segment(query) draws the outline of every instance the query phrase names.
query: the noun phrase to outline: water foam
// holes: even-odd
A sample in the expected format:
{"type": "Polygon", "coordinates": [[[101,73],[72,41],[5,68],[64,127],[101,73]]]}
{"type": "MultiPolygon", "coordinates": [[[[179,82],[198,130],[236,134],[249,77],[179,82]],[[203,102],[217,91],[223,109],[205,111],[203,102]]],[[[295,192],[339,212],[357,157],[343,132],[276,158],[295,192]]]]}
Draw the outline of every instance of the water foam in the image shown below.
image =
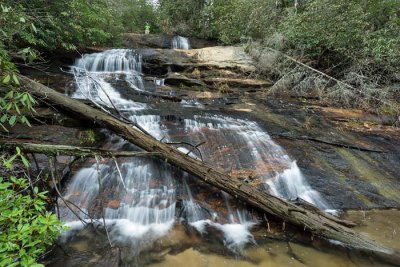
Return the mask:
{"type": "Polygon", "coordinates": [[[174,36],[172,39],[171,44],[171,48],[176,49],[189,49],[191,48],[190,44],[189,39],[181,36],[174,36]]]}

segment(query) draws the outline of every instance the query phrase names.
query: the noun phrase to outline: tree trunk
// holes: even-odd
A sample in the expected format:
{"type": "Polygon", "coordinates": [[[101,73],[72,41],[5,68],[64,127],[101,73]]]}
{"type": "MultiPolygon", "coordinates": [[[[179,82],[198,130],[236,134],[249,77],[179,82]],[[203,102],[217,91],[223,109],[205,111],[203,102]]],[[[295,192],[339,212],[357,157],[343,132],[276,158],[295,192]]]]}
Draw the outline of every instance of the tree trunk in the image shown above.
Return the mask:
{"type": "Polygon", "coordinates": [[[98,156],[107,157],[137,157],[156,156],[160,156],[160,154],[156,152],[145,152],[123,151],[118,151],[108,150],[96,148],[83,147],[60,145],[42,144],[21,142],[13,140],[12,141],[8,140],[0,139],[0,148],[6,150],[15,151],[15,148],[18,147],[25,153],[35,153],[48,155],[55,156],[61,155],[81,157],[85,157],[85,158],[98,156]]]}
{"type": "Polygon", "coordinates": [[[83,119],[89,120],[109,130],[146,151],[158,153],[158,157],[170,163],[199,178],[205,182],[218,188],[262,211],[280,218],[284,221],[291,224],[299,226],[303,229],[310,232],[315,236],[330,240],[338,241],[346,246],[370,253],[384,260],[393,264],[400,262],[400,253],[385,247],[361,234],[356,232],[345,226],[340,224],[329,215],[323,213],[297,206],[289,202],[252,187],[213,167],[191,157],[166,144],[161,142],[150,136],[143,133],[129,125],[98,110],[68,97],[57,92],[24,76],[20,76],[21,83],[24,85],[25,90],[68,112],[76,115],[83,119]]]}

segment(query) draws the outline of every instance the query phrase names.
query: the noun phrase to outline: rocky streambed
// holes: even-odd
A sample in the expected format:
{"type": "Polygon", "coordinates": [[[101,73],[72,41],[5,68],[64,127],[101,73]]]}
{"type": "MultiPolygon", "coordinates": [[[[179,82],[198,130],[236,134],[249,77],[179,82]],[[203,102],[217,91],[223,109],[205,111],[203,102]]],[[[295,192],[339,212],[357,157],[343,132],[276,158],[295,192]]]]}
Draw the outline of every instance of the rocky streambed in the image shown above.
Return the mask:
{"type": "MultiPolygon", "coordinates": [[[[117,70],[110,74],[98,74],[99,69],[93,69],[93,77],[99,78],[119,107],[157,138],[175,142],[200,144],[201,154],[182,144],[179,148],[197,157],[204,156],[205,160],[249,184],[269,190],[296,202],[300,195],[321,208],[339,211],[352,210],[346,215],[353,219],[361,214],[360,223],[392,233],[392,239],[396,240],[396,223],[387,225],[376,223],[389,215],[398,214],[396,210],[386,211],[382,209],[398,209],[400,204],[399,162],[400,138],[398,129],[385,125],[385,118],[354,110],[347,110],[323,106],[314,100],[274,96],[268,91],[273,82],[259,79],[251,60],[242,47],[209,47],[189,50],[146,48],[135,47],[134,54],[135,62],[141,62],[140,69],[130,69],[126,72],[117,70]],[[368,221],[368,214],[373,214],[374,221],[368,221]],[[300,187],[290,188],[296,182],[300,187]],[[383,211],[365,211],[378,208],[383,211]]],[[[164,234],[148,242],[139,242],[141,248],[119,245],[109,250],[105,234],[96,235],[90,227],[69,236],[66,245],[69,257],[58,251],[50,261],[56,266],[65,261],[71,266],[124,265],[145,265],[157,262],[172,265],[192,258],[200,266],[221,265],[226,262],[240,266],[275,266],[292,264],[319,266],[329,258],[341,258],[345,251],[332,253],[327,243],[323,245],[280,221],[248,209],[242,204],[176,170],[154,167],[163,164],[158,161],[131,162],[126,160],[120,162],[123,174],[128,175],[130,169],[149,166],[145,192],[167,186],[156,197],[167,202],[153,202],[151,208],[157,207],[158,211],[174,206],[174,212],[166,216],[165,223],[170,218],[177,222],[164,234]],[[228,245],[239,241],[230,239],[226,231],[242,232],[244,242],[239,250],[228,245]],[[228,230],[228,225],[246,225],[246,221],[253,226],[228,230]],[[203,232],[192,225],[203,220],[203,232]],[[311,260],[314,252],[321,259],[318,263],[311,260]],[[304,244],[308,247],[291,246],[292,242],[304,244]],[[310,245],[321,249],[316,252],[310,245]],[[167,172],[170,178],[163,177],[167,172]]],[[[86,145],[126,149],[130,145],[111,140],[107,132],[60,113],[54,108],[38,108],[37,121],[31,129],[15,128],[11,134],[14,138],[76,145],[86,145]]],[[[68,57],[60,58],[46,74],[26,69],[26,74],[61,92],[77,97],[76,74],[59,72],[59,67],[74,64],[68,57]]],[[[108,189],[93,198],[101,201],[112,215],[110,219],[121,218],[113,212],[123,209],[123,205],[135,197],[118,193],[117,178],[107,184],[108,189]]],[[[75,202],[88,191],[75,189],[72,180],[95,165],[94,160],[70,166],[71,179],[66,175],[65,193],[75,195],[75,202]]],[[[102,214],[101,206],[89,201],[86,208],[90,214],[102,214]]],[[[117,170],[107,171],[113,162],[104,164],[108,177],[117,177],[117,170]]],[[[359,228],[379,239],[379,233],[372,228],[359,228]]],[[[70,158],[58,158],[61,169],[69,164],[70,158]]],[[[340,266],[340,261],[334,260],[331,266],[340,266]]],[[[97,98],[101,90],[97,90],[92,100],[97,98]]],[[[92,174],[80,175],[86,179],[92,174]]],[[[343,261],[351,262],[352,256],[343,261]]],[[[391,246],[399,246],[394,240],[391,246]]],[[[398,217],[392,216],[393,223],[398,217]]]]}

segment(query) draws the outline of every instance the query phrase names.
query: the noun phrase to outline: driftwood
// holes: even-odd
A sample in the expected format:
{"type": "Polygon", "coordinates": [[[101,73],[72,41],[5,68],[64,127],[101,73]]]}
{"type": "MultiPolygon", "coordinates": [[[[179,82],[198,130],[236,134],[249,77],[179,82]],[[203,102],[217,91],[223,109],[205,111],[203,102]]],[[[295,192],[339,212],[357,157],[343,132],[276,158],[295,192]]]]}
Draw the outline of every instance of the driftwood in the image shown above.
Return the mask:
{"type": "Polygon", "coordinates": [[[205,182],[218,188],[262,211],[282,219],[284,222],[296,225],[307,231],[311,232],[315,236],[334,241],[339,244],[366,252],[392,264],[398,264],[400,261],[400,253],[388,248],[349,228],[333,220],[330,215],[320,213],[301,207],[257,189],[238,180],[213,167],[191,157],[166,144],[161,142],[150,136],[143,133],[129,125],[101,111],[88,106],[59,93],[24,76],[19,76],[20,80],[25,90],[57,106],[65,111],[97,124],[111,131],[148,152],[155,152],[159,154],[158,157],[174,165],[199,178],[205,182]]]}
{"type": "Polygon", "coordinates": [[[119,151],[107,150],[98,148],[80,147],[75,146],[57,145],[45,144],[31,143],[12,141],[11,142],[0,138],[0,148],[14,151],[15,147],[19,147],[23,152],[28,153],[34,153],[43,154],[51,156],[63,155],[81,157],[93,157],[97,156],[117,158],[120,157],[137,157],[156,156],[160,156],[160,153],[154,152],[143,152],[123,151],[119,151]]]}

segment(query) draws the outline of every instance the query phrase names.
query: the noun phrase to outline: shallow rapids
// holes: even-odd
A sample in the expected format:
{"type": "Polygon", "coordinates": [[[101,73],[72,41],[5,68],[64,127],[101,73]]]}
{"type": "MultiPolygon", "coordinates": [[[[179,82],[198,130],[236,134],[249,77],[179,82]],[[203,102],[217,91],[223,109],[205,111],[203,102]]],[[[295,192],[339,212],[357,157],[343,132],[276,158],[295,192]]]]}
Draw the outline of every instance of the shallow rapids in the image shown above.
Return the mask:
{"type": "MultiPolygon", "coordinates": [[[[151,244],[169,233],[178,224],[185,224],[201,237],[214,232],[222,244],[233,253],[241,254],[247,246],[257,244],[251,231],[258,221],[243,203],[237,201],[225,193],[199,182],[193,177],[157,159],[147,158],[124,158],[116,160],[102,160],[87,162],[83,168],[76,172],[64,191],[64,198],[80,208],[71,207],[59,201],[61,219],[71,226],[72,230],[64,235],[65,243],[83,229],[86,223],[91,223],[106,230],[111,243],[118,246],[128,246],[132,248],[132,254],[137,255],[151,244]]],[[[160,113],[157,105],[134,101],[121,91],[121,84],[135,91],[147,91],[142,75],[141,56],[132,50],[117,49],[100,53],[85,55],[76,61],[71,68],[76,89],[72,97],[87,99],[105,111],[116,108],[126,119],[135,123],[155,138],[167,143],[174,143],[180,151],[224,170],[234,177],[284,199],[305,201],[323,210],[332,208],[307,182],[296,163],[256,122],[222,114],[211,113],[201,107],[197,112],[192,112],[195,107],[184,102],[173,107],[184,115],[186,109],[190,108],[192,115],[184,116],[176,116],[172,108],[168,116],[160,113]],[[195,149],[187,144],[201,144],[195,149]]],[[[108,138],[103,147],[116,150],[139,150],[136,147],[107,132],[108,138]]],[[[189,48],[185,42],[178,38],[176,44],[189,48]]]]}

